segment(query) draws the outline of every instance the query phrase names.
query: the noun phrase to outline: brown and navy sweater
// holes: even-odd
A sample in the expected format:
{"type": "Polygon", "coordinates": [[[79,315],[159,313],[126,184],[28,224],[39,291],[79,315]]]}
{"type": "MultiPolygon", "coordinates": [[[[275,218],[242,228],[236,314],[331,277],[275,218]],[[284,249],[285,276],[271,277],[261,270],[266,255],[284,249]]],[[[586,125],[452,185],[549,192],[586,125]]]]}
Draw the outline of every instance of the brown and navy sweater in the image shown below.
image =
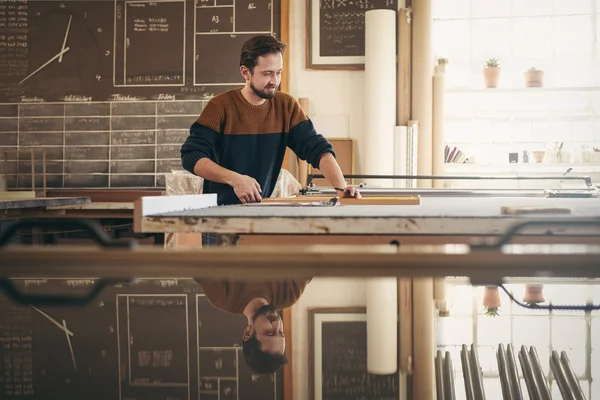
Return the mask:
{"type": "MultiPolygon", "coordinates": [[[[294,98],[286,93],[279,92],[271,99],[258,106],[251,105],[243,96],[240,88],[227,91],[212,98],[190,129],[190,134],[181,147],[182,167],[193,174],[194,167],[199,160],[206,157],[222,167],[255,178],[262,188],[262,198],[270,197],[277,182],[287,146],[300,158],[318,169],[321,157],[328,152],[335,156],[332,146],[323,136],[317,133],[311,121],[294,98]]],[[[202,193],[216,193],[218,205],[240,204],[231,186],[205,180],[202,193]]]]}
{"type": "Polygon", "coordinates": [[[224,311],[235,314],[242,314],[245,308],[251,300],[258,298],[262,298],[266,299],[268,303],[274,305],[279,311],[293,306],[301,297],[306,287],[312,279],[295,280],[291,279],[287,280],[268,281],[240,280],[231,280],[225,279],[221,280],[201,279],[197,278],[196,281],[202,288],[209,302],[215,307],[224,311]]]}

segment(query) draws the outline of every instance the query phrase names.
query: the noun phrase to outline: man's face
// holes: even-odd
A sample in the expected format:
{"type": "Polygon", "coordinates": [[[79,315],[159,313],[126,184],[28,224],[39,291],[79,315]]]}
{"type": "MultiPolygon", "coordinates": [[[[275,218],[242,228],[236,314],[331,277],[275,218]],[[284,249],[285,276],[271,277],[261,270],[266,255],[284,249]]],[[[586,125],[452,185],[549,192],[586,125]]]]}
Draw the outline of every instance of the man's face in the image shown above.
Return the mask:
{"type": "Polygon", "coordinates": [[[256,312],[253,319],[253,328],[257,339],[261,344],[262,350],[267,352],[282,355],[285,351],[285,338],[283,330],[283,323],[281,318],[278,314],[276,308],[272,305],[265,305],[256,312]]]}
{"type": "Polygon", "coordinates": [[[258,57],[256,65],[252,74],[248,72],[250,76],[249,82],[252,89],[257,96],[264,99],[269,99],[274,97],[280,84],[283,65],[283,57],[281,53],[274,54],[269,54],[265,56],[258,57]]]}

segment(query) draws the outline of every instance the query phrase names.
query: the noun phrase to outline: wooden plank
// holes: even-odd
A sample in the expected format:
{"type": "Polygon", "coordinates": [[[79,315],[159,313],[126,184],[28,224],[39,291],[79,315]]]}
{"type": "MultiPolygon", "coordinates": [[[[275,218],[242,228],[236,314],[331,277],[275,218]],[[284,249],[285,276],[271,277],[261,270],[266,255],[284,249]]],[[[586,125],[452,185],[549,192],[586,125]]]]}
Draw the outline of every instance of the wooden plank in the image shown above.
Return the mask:
{"type": "Polygon", "coordinates": [[[33,191],[8,191],[4,192],[0,192],[0,200],[4,201],[5,200],[16,200],[33,199],[36,197],[36,193],[33,191]]]}
{"type": "MultiPolygon", "coordinates": [[[[391,196],[389,197],[364,197],[360,199],[350,198],[337,198],[338,202],[342,205],[420,205],[420,196],[391,196]]],[[[328,201],[333,197],[321,196],[297,196],[299,197],[285,198],[272,198],[262,199],[261,203],[301,203],[324,202],[328,201]]]]}
{"type": "Polygon", "coordinates": [[[24,209],[40,207],[57,206],[80,204],[89,202],[89,198],[85,197],[70,197],[66,198],[36,198],[28,199],[6,200],[0,200],[0,210],[5,210],[24,209]]]}
{"type": "Polygon", "coordinates": [[[598,265],[600,246],[585,246],[545,245],[529,247],[509,246],[501,250],[495,249],[471,251],[468,246],[367,246],[317,246],[302,248],[297,246],[285,247],[215,247],[198,250],[171,251],[159,248],[105,249],[96,247],[39,247],[33,252],[29,246],[10,246],[0,249],[0,277],[54,277],[75,276],[83,278],[95,278],[102,277],[130,279],[163,276],[166,272],[171,278],[196,277],[213,278],[262,279],[267,275],[270,279],[312,277],[370,277],[374,276],[425,277],[463,276],[479,284],[500,284],[505,277],[526,278],[533,276],[543,276],[549,278],[600,278],[600,269],[598,265]]]}
{"type": "Polygon", "coordinates": [[[132,189],[47,189],[47,197],[89,197],[92,202],[133,202],[141,197],[156,196],[161,196],[163,189],[157,189],[142,189],[138,190],[132,189]]]}
{"type": "Polygon", "coordinates": [[[82,210],[133,210],[134,206],[133,202],[89,202],[91,203],[73,205],[53,206],[47,206],[45,210],[75,210],[73,209],[82,210]]]}

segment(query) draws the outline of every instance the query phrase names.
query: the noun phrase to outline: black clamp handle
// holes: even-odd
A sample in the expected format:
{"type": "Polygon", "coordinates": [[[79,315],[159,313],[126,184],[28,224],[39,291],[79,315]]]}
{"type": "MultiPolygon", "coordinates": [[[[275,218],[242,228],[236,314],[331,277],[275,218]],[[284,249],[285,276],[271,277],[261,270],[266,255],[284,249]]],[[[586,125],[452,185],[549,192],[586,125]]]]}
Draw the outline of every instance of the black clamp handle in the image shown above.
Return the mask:
{"type": "Polygon", "coordinates": [[[110,238],[101,228],[99,224],[83,219],[23,219],[7,224],[8,228],[0,237],[0,247],[5,246],[14,236],[19,229],[28,228],[37,228],[58,227],[72,229],[79,229],[87,232],[91,234],[96,242],[104,247],[135,247],[139,244],[135,240],[125,241],[118,241],[110,238]]]}
{"type": "MultiPolygon", "coordinates": [[[[5,247],[15,235],[19,229],[28,228],[66,227],[70,228],[80,229],[91,234],[96,242],[103,247],[110,248],[135,248],[138,244],[136,240],[118,241],[110,238],[101,228],[98,224],[82,219],[22,219],[9,224],[8,228],[0,237],[0,248],[5,247]]],[[[0,278],[0,286],[11,299],[18,303],[26,305],[67,305],[72,306],[85,305],[91,303],[102,290],[109,284],[114,283],[125,282],[121,280],[98,279],[88,293],[80,295],[54,295],[26,294],[20,291],[14,284],[13,279],[7,278],[0,278]]]]}
{"type": "MultiPolygon", "coordinates": [[[[496,249],[510,243],[511,240],[525,228],[535,226],[546,227],[569,226],[577,226],[581,227],[594,226],[600,227],[600,219],[542,219],[538,220],[531,220],[518,223],[510,227],[507,232],[503,235],[494,243],[487,242],[479,243],[471,243],[470,248],[485,248],[496,249]]],[[[600,229],[598,235],[592,235],[595,237],[600,237],[600,229]]]]}

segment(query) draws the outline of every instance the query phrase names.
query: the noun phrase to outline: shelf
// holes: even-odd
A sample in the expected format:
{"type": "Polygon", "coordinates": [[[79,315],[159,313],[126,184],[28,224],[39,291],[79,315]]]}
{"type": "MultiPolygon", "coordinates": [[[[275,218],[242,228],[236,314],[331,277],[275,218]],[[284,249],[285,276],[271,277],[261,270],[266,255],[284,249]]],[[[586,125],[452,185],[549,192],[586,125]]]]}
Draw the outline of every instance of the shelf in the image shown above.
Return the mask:
{"type": "Polygon", "coordinates": [[[447,87],[445,91],[447,93],[529,93],[552,92],[593,92],[600,91],[600,86],[583,86],[581,87],[535,87],[529,88],[523,87],[505,88],[501,87],[497,88],[480,88],[458,87],[447,87]]]}

